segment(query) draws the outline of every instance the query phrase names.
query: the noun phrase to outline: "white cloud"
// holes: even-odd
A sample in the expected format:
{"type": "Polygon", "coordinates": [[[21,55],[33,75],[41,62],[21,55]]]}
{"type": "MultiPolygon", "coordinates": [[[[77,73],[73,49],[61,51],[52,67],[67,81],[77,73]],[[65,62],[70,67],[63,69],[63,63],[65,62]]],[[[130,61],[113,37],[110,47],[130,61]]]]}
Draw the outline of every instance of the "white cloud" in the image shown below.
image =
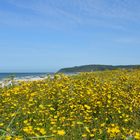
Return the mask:
{"type": "Polygon", "coordinates": [[[0,10],[0,19],[1,17],[0,23],[11,24],[18,24],[23,26],[27,25],[33,25],[37,26],[39,25],[56,27],[57,26],[62,28],[63,26],[72,25],[82,25],[99,26],[108,27],[116,29],[123,29],[125,28],[124,23],[125,25],[129,21],[139,22],[140,20],[140,10],[139,1],[137,0],[84,0],[4,0],[8,3],[17,8],[17,12],[20,8],[21,9],[26,12],[21,12],[16,13],[12,11],[4,11],[0,10]]]}
{"type": "Polygon", "coordinates": [[[137,45],[135,44],[140,44],[140,39],[136,37],[135,38],[133,37],[123,37],[121,38],[117,38],[113,40],[117,43],[119,43],[129,45],[135,45],[133,44],[137,45]]]}

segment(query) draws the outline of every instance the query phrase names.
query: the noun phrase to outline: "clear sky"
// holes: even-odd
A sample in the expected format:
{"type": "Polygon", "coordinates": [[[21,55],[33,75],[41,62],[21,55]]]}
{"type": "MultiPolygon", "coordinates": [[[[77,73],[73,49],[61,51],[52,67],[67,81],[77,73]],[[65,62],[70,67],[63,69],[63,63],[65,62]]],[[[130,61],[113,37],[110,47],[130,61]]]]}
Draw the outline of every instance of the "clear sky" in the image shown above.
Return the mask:
{"type": "Polygon", "coordinates": [[[64,67],[69,67],[78,65],[93,64],[110,64],[114,65],[133,64],[140,64],[140,0],[0,0],[0,72],[45,72],[56,71],[64,67]]]}

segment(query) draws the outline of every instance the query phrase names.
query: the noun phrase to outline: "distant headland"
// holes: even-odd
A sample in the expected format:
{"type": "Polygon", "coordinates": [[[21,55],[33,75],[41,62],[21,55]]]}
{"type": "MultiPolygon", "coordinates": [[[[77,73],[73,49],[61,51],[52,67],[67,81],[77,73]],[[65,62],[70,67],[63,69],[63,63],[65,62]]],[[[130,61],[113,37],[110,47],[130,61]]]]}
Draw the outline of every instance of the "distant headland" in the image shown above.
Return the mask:
{"type": "Polygon", "coordinates": [[[69,73],[84,72],[99,71],[108,70],[123,69],[140,69],[140,65],[96,65],[98,64],[94,65],[95,64],[91,65],[87,65],[77,66],[65,68],[60,69],[58,72],[59,73],[69,73]]]}

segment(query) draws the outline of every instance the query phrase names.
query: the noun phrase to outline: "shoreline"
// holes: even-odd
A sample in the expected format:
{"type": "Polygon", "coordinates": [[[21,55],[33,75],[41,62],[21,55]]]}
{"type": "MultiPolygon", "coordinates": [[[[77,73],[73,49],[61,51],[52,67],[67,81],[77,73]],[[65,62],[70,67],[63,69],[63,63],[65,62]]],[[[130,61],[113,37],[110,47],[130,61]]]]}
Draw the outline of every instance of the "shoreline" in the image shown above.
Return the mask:
{"type": "MultiPolygon", "coordinates": [[[[8,87],[13,85],[14,82],[15,86],[17,84],[20,82],[26,82],[39,81],[47,79],[49,76],[52,80],[53,79],[55,74],[50,74],[48,75],[34,76],[25,76],[21,77],[7,78],[0,79],[0,88],[3,87],[1,88],[6,87],[8,87]]],[[[70,76],[71,75],[76,75],[74,74],[65,74],[70,76]]]]}
{"type": "MultiPolygon", "coordinates": [[[[9,79],[5,78],[6,79],[0,79],[0,88],[9,87],[13,85],[13,83],[16,85],[17,84],[20,82],[26,82],[39,81],[44,80],[48,78],[48,76],[40,77],[36,76],[38,77],[23,77],[19,78],[19,77],[13,79],[9,79]],[[11,81],[15,81],[13,82],[11,81]]],[[[50,77],[53,78],[53,76],[50,77]]]]}
{"type": "Polygon", "coordinates": [[[27,81],[35,81],[44,80],[49,77],[47,76],[43,77],[38,77],[26,78],[20,78],[13,80],[18,82],[27,81]]]}

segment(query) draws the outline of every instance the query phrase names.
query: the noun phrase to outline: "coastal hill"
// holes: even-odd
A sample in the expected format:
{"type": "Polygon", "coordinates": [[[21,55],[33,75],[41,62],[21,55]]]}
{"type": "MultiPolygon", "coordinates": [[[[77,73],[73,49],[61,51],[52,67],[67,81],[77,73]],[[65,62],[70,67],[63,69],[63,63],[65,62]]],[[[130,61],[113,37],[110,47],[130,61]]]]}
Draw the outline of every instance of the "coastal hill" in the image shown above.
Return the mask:
{"type": "Polygon", "coordinates": [[[108,70],[123,69],[140,69],[140,65],[115,65],[117,66],[109,65],[84,65],[80,66],[71,67],[67,68],[63,68],[58,71],[58,73],[69,73],[84,72],[99,71],[108,70]]]}

